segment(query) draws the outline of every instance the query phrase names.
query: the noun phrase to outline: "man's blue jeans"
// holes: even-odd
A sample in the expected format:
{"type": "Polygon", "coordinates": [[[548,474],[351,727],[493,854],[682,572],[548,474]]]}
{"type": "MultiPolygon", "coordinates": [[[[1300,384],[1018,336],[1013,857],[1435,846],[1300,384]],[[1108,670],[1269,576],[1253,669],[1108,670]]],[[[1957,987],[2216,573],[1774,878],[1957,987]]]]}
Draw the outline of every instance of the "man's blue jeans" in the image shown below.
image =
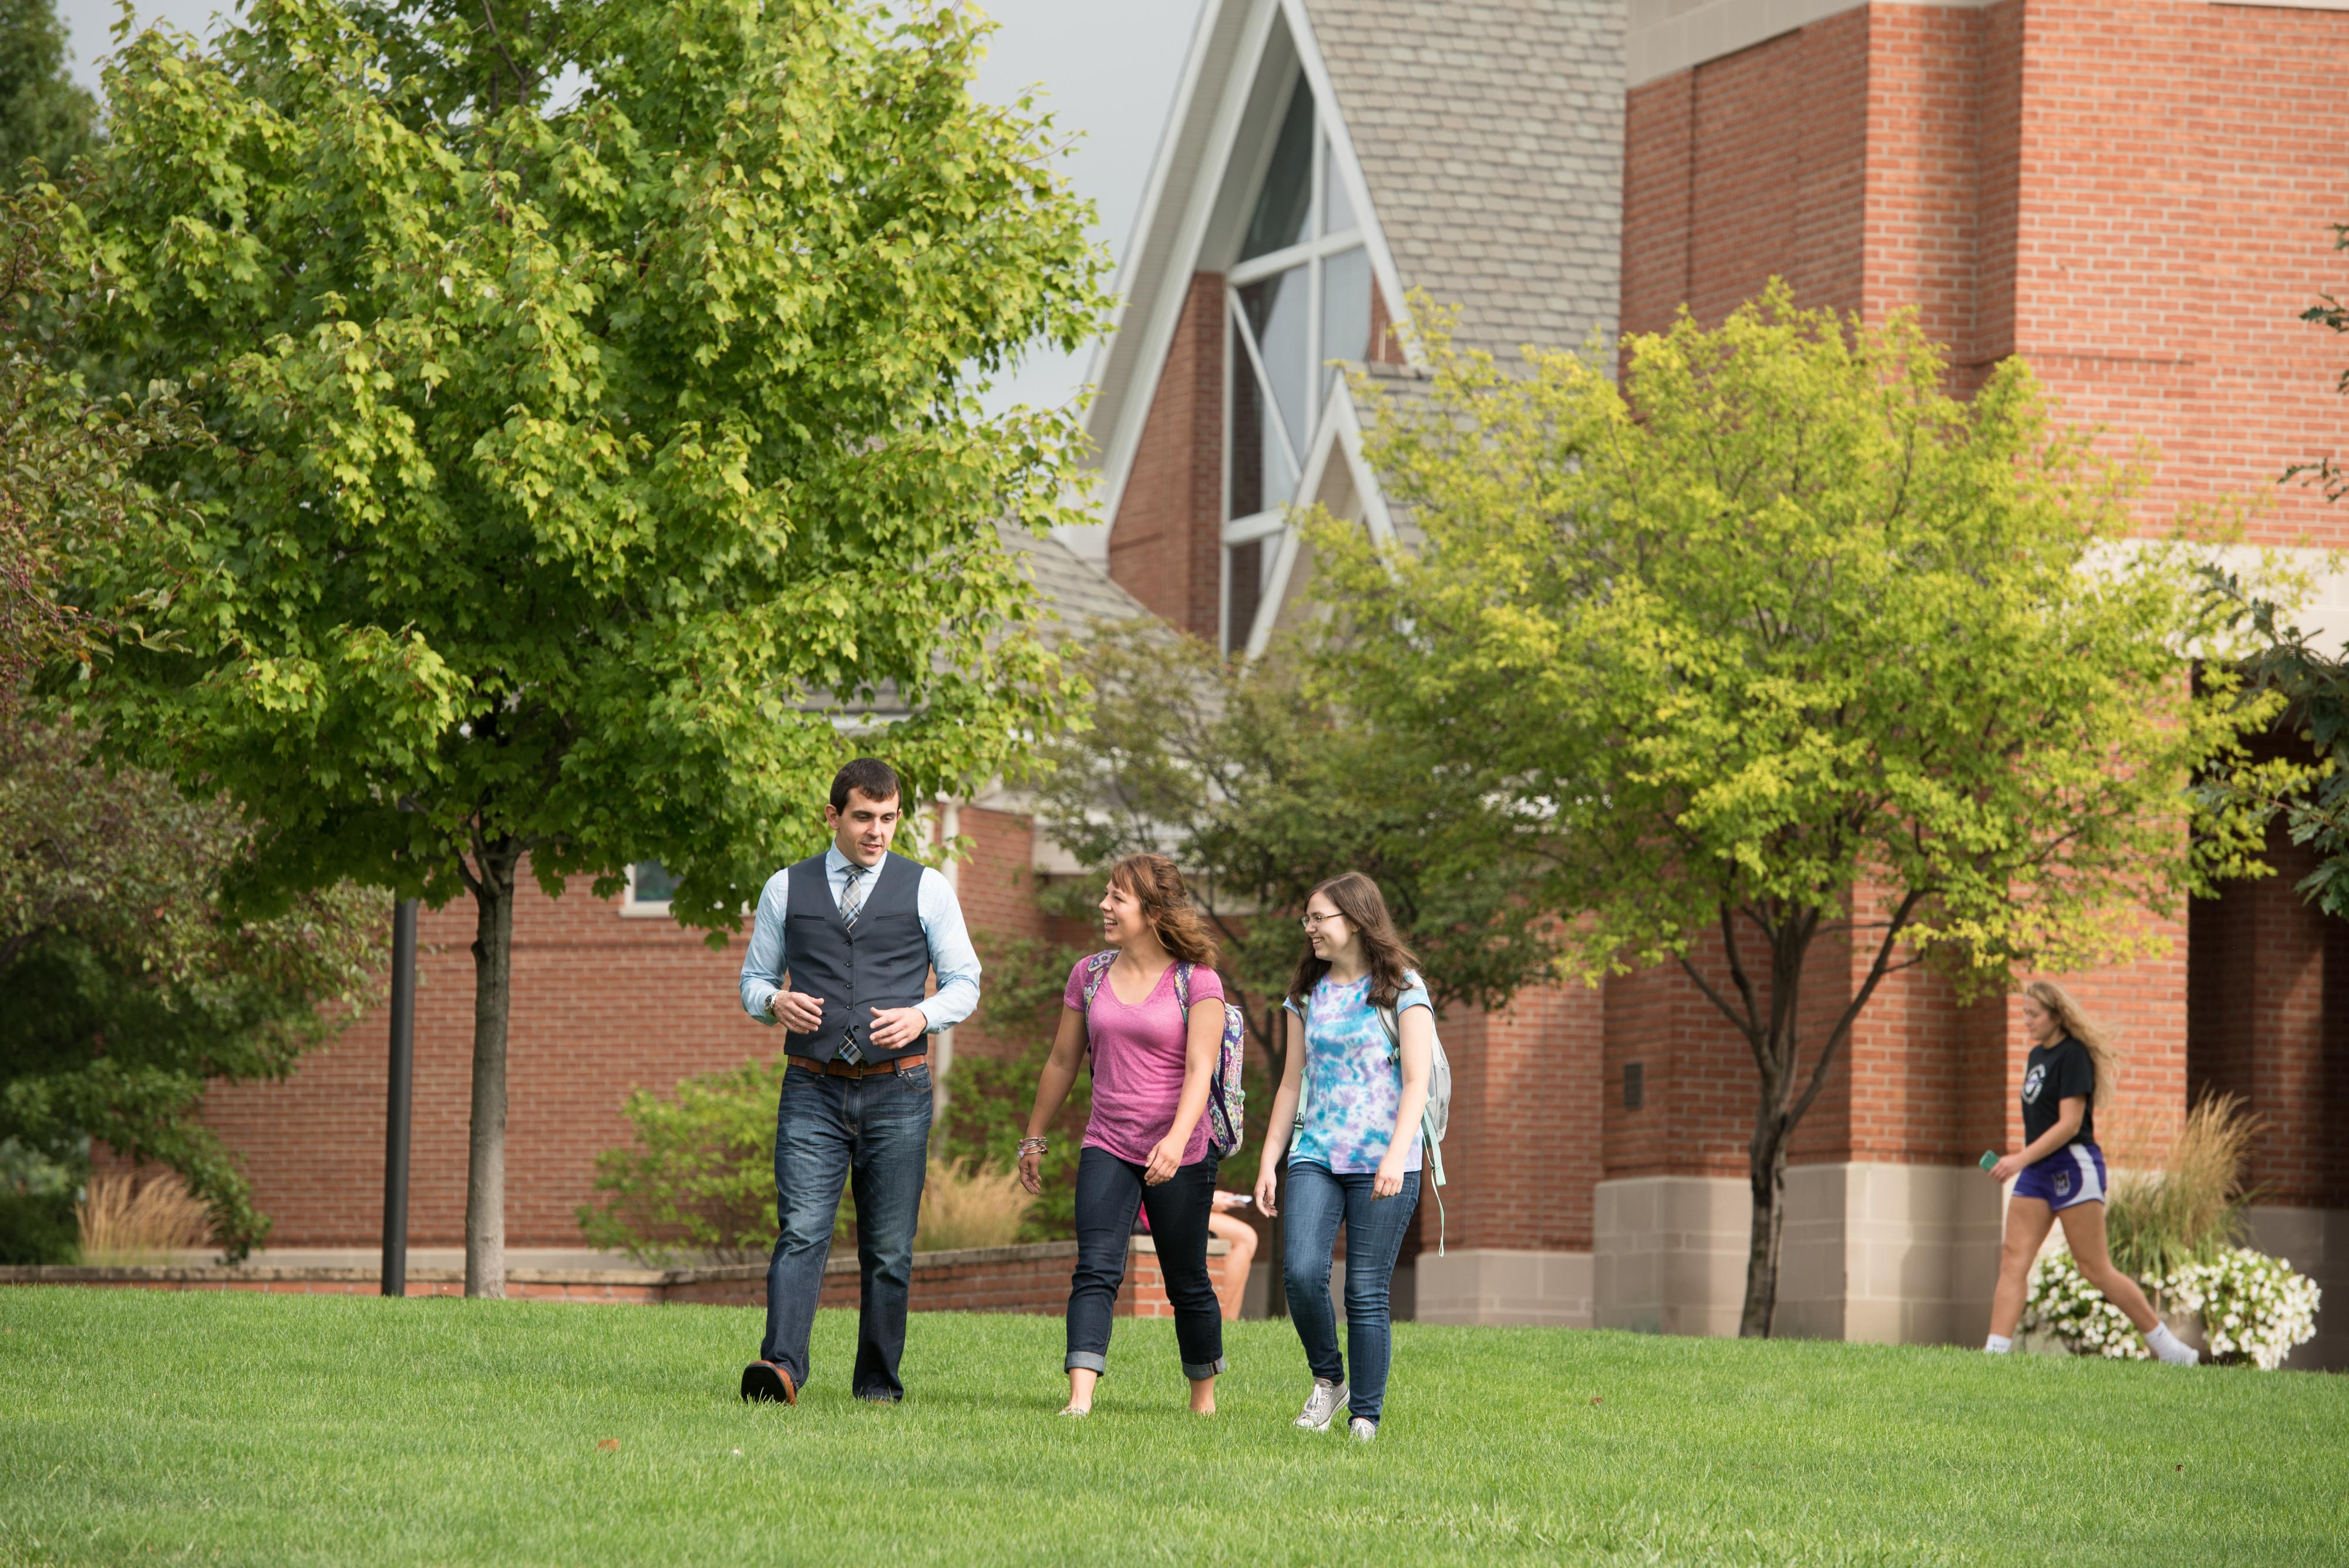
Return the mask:
{"type": "Polygon", "coordinates": [[[1354,1368],[1349,1390],[1350,1415],[1376,1425],[1381,1418],[1391,1356],[1390,1282],[1403,1240],[1415,1215],[1422,1176],[1409,1172],[1398,1195],[1384,1199],[1373,1197],[1373,1173],[1335,1174],[1317,1163],[1288,1167],[1283,1262],[1289,1312],[1314,1376],[1335,1383],[1345,1381],[1345,1361],[1340,1354],[1329,1281],[1337,1231],[1341,1219],[1347,1230],[1347,1266],[1344,1288],[1350,1355],[1354,1368]]]}
{"type": "Polygon", "coordinates": [[[859,1398],[894,1402],[904,1396],[897,1371],[904,1346],[914,1240],[926,1170],[932,1107],[931,1075],[926,1067],[860,1078],[831,1077],[792,1064],[786,1072],[779,1101],[774,1155],[779,1233],[769,1268],[767,1326],[760,1355],[786,1368],[796,1389],[807,1385],[809,1341],[844,1179],[854,1190],[861,1279],[859,1333],[851,1391],[859,1398]]]}

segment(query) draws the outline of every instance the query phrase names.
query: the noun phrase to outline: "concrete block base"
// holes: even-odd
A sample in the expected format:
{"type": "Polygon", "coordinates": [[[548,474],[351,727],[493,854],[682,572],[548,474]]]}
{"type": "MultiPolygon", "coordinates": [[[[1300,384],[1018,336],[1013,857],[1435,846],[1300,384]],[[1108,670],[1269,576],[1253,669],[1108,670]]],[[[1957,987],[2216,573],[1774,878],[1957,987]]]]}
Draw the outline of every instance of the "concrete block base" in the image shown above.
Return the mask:
{"type": "Polygon", "coordinates": [[[2338,1370],[2349,1366],[2349,1210],[2256,1205],[2248,1210],[2249,1244],[2259,1251],[2286,1260],[2295,1271],[2312,1278],[2323,1292],[2317,1311],[2315,1337],[2294,1351],[2283,1365],[2292,1370],[2338,1370]]]}
{"type": "MultiPolygon", "coordinates": [[[[2000,1189],[1971,1168],[1844,1162],[1790,1169],[1775,1331],[1775,1334],[1896,1343],[1977,1343],[1985,1331],[2000,1244],[2000,1189]]],[[[1653,1177],[1602,1181],[1595,1191],[1595,1318],[1599,1326],[1674,1334],[1736,1334],[1745,1284],[1752,1218],[1749,1185],[1740,1178],[1653,1177]]]]}
{"type": "Polygon", "coordinates": [[[1593,1257],[1589,1252],[1451,1248],[1444,1257],[1424,1251],[1416,1261],[1415,1303],[1417,1321],[1451,1324],[1525,1324],[1588,1328],[1593,1325],[1593,1257]]]}

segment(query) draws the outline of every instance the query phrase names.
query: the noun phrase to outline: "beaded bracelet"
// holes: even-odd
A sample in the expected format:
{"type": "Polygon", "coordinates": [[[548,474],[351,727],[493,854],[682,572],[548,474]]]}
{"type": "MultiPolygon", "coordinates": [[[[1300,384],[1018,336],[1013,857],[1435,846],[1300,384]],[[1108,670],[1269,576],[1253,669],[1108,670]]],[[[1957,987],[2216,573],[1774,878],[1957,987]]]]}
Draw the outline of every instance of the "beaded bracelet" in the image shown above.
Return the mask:
{"type": "Polygon", "coordinates": [[[1031,1152],[1040,1154],[1047,1151],[1048,1142],[1044,1137],[1023,1137],[1019,1144],[1019,1153],[1024,1156],[1031,1152]]]}

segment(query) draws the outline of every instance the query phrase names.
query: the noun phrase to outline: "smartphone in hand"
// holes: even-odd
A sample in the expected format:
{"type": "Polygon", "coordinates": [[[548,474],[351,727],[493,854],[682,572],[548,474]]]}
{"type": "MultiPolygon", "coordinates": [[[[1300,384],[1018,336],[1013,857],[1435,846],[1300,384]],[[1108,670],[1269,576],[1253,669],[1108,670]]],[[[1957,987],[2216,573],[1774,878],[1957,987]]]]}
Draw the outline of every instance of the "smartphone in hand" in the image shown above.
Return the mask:
{"type": "Polygon", "coordinates": [[[1980,1168],[1987,1172],[1994,1168],[1998,1163],[1999,1158],[1995,1151],[1985,1151],[1978,1162],[1980,1168]]]}

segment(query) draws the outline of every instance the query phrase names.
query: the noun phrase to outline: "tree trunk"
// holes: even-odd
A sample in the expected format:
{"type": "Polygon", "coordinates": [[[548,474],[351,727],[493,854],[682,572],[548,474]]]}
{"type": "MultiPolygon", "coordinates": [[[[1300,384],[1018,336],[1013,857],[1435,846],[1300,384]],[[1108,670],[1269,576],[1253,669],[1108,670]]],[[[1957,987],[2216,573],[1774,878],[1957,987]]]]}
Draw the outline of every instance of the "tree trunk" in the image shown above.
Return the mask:
{"type": "Polygon", "coordinates": [[[1784,1224],[1786,1158],[1794,1130],[1822,1091],[1858,1016],[1886,975],[1918,961],[1894,963],[1895,945],[1925,893],[1912,888],[1886,923],[1868,974],[1829,1030],[1806,1075],[1800,1072],[1800,996],[1806,954],[1820,923],[1816,911],[1801,911],[1790,918],[1755,919],[1770,940],[1770,985],[1766,999],[1757,994],[1744,965],[1736,933],[1737,911],[1724,905],[1720,912],[1724,950],[1739,998],[1734,1004],[1684,957],[1682,969],[1747,1039],[1758,1069],[1760,1094],[1748,1163],[1752,1209],[1747,1284],[1739,1329],[1742,1336],[1768,1337],[1773,1332],[1784,1224]]]}
{"type": "Polygon", "coordinates": [[[1742,1337],[1769,1337],[1773,1330],[1784,1220],[1786,1141],[1789,1129],[1776,1126],[1779,1119],[1765,1106],[1749,1154],[1752,1209],[1748,1274],[1739,1331],[1742,1337]]]}
{"type": "Polygon", "coordinates": [[[520,854],[502,845],[485,849],[480,856],[480,877],[474,888],[477,908],[475,1022],[466,1221],[465,1296],[498,1299],[504,1297],[504,1148],[507,1116],[507,1047],[515,871],[520,854]]]}

